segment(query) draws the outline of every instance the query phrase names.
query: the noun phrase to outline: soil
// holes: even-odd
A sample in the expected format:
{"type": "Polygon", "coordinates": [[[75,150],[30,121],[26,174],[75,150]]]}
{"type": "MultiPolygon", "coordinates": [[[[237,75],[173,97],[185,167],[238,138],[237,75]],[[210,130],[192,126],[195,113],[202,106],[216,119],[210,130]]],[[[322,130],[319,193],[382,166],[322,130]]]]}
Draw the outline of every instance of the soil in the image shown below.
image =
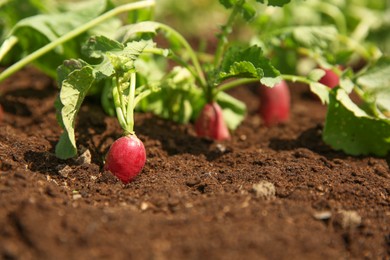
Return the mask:
{"type": "Polygon", "coordinates": [[[116,119],[106,116],[94,99],[87,100],[80,112],[77,127],[77,142],[87,155],[65,161],[56,158],[53,152],[61,131],[57,123],[53,104],[58,91],[53,81],[34,69],[26,68],[2,83],[0,100],[5,115],[0,125],[0,256],[4,259],[249,259],[390,259],[390,158],[352,157],[331,149],[320,139],[327,108],[310,96],[306,86],[292,85],[292,113],[289,123],[269,128],[264,127],[257,113],[259,102],[252,86],[238,88],[230,93],[248,105],[248,114],[243,124],[232,134],[232,140],[218,143],[196,137],[192,125],[179,125],[148,114],[136,114],[136,133],[146,146],[148,160],[142,172],[132,183],[124,185],[103,168],[103,158],[110,145],[122,133],[116,119]]]}

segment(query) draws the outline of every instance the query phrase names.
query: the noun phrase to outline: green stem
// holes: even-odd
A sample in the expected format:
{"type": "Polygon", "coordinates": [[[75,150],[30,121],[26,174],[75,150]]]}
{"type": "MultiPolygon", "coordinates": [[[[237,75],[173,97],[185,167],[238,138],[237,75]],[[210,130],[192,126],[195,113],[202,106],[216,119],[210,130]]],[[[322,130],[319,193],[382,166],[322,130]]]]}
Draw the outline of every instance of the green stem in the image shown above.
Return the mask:
{"type": "Polygon", "coordinates": [[[155,0],[146,0],[127,4],[115,8],[109,11],[73,30],[46,45],[25,57],[5,70],[0,74],[0,82],[8,77],[28,64],[49,52],[58,46],[75,37],[81,34],[108,19],[121,13],[143,8],[150,7],[155,5],[155,0]]]}
{"type": "Polygon", "coordinates": [[[155,22],[149,22],[153,24],[154,24],[163,30],[177,39],[183,46],[187,51],[194,66],[197,74],[200,76],[196,77],[199,79],[201,87],[204,88],[207,84],[203,71],[201,68],[200,64],[195,52],[185,38],[178,32],[169,26],[161,23],[155,22]]]}
{"type": "MultiPolygon", "coordinates": [[[[215,93],[215,95],[222,91],[225,91],[241,85],[244,85],[252,83],[260,83],[260,80],[257,78],[238,78],[240,79],[235,79],[219,86],[215,93]]],[[[285,80],[293,82],[298,82],[308,84],[312,83],[312,81],[302,76],[291,75],[285,74],[281,74],[280,77],[285,80]]]]}
{"type": "Polygon", "coordinates": [[[198,74],[191,65],[186,62],[181,58],[171,51],[169,50],[169,51],[168,56],[166,53],[168,50],[164,49],[156,48],[147,48],[142,51],[145,53],[149,53],[166,57],[170,58],[172,60],[178,64],[188,69],[191,74],[195,77],[198,82],[200,82],[202,81],[199,75],[198,74]]]}
{"type": "Polygon", "coordinates": [[[220,92],[228,90],[241,85],[244,85],[257,82],[259,82],[261,81],[257,78],[242,78],[238,79],[235,79],[219,86],[216,90],[214,95],[216,95],[220,92]]]}
{"type": "Polygon", "coordinates": [[[333,19],[338,29],[341,34],[347,34],[347,26],[346,21],[344,15],[340,9],[338,7],[323,1],[317,1],[314,6],[318,11],[323,13],[327,15],[333,19]]]}
{"type": "MultiPolygon", "coordinates": [[[[283,77],[281,78],[284,80],[292,82],[297,82],[304,83],[309,85],[313,82],[312,81],[306,78],[306,77],[294,75],[283,74],[279,76],[283,77]]],[[[320,84],[322,83],[317,83],[320,84]]]]}
{"type": "Polygon", "coordinates": [[[116,113],[119,123],[123,130],[127,128],[126,120],[121,106],[120,94],[119,93],[118,86],[116,83],[116,79],[114,78],[112,82],[113,82],[114,86],[112,90],[113,99],[115,107],[116,113]]]}
{"type": "Polygon", "coordinates": [[[138,95],[136,96],[134,100],[134,103],[133,110],[139,102],[144,98],[151,94],[152,92],[153,94],[153,91],[148,89],[149,90],[146,90],[142,92],[138,95]]]}
{"type": "Polygon", "coordinates": [[[135,72],[131,73],[130,84],[130,85],[128,97],[127,109],[126,118],[126,123],[127,121],[125,132],[126,135],[130,134],[134,134],[134,104],[135,98],[136,78],[136,74],[135,72]]]}
{"type": "Polygon", "coordinates": [[[5,56],[17,43],[19,41],[17,37],[12,35],[4,41],[0,48],[0,62],[5,56]]]}
{"type": "Polygon", "coordinates": [[[123,114],[126,115],[126,110],[127,112],[126,108],[125,104],[126,104],[124,99],[124,95],[120,80],[119,81],[119,77],[118,75],[114,78],[116,78],[116,84],[118,91],[119,98],[120,102],[120,106],[123,114]]]}
{"type": "Polygon", "coordinates": [[[376,57],[371,57],[370,53],[358,42],[351,38],[345,35],[341,34],[339,34],[338,37],[339,41],[343,43],[348,45],[360,55],[366,60],[369,60],[376,57]]]}
{"type": "Polygon", "coordinates": [[[222,29],[218,37],[218,41],[214,60],[214,64],[215,68],[217,68],[221,62],[224,51],[228,42],[227,40],[227,36],[231,33],[233,24],[238,13],[245,1],[241,0],[234,6],[232,12],[231,12],[229,17],[227,23],[220,28],[222,29]]]}

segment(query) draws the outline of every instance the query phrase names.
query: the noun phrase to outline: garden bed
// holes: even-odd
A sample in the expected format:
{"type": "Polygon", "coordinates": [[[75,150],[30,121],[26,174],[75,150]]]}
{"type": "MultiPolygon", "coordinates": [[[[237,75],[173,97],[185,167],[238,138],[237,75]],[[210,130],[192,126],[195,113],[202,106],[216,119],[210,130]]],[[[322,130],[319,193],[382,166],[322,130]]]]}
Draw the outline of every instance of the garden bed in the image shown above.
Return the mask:
{"type": "Polygon", "coordinates": [[[353,157],[332,150],[322,142],[321,137],[326,108],[310,95],[306,86],[292,85],[292,113],[289,123],[265,129],[257,113],[258,101],[253,87],[236,88],[229,93],[248,104],[248,114],[244,122],[232,135],[232,140],[219,143],[196,137],[192,125],[180,125],[160,119],[150,114],[136,114],[136,131],[139,138],[144,142],[148,158],[144,169],[134,182],[124,185],[109,173],[103,171],[103,158],[112,142],[121,135],[121,129],[116,119],[106,116],[98,104],[92,99],[87,100],[80,111],[76,136],[78,144],[90,152],[92,160],[85,159],[61,161],[54,156],[54,147],[62,131],[57,123],[53,104],[58,91],[53,81],[35,70],[28,68],[17,73],[2,83],[0,101],[5,113],[0,129],[0,254],[3,259],[132,259],[349,259],[385,259],[390,257],[390,184],[389,158],[353,157]],[[262,182],[274,184],[276,194],[259,195],[252,186],[262,182]]]}

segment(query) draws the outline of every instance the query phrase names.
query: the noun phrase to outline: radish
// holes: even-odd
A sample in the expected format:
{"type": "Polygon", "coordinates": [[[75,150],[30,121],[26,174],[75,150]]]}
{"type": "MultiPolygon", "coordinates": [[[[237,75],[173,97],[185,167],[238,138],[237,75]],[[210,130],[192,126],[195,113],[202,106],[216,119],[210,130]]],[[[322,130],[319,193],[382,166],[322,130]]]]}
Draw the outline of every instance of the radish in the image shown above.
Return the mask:
{"type": "Polygon", "coordinates": [[[113,92],[113,98],[116,110],[118,120],[124,132],[124,136],[116,140],[111,146],[107,154],[104,169],[109,171],[125,184],[131,182],[142,170],[146,161],[146,153],[145,148],[141,140],[135,135],[134,129],[134,109],[137,103],[140,99],[135,99],[136,77],[136,72],[130,72],[130,85],[124,85],[129,87],[128,95],[125,95],[119,84],[114,83],[113,92]]]}
{"type": "Polygon", "coordinates": [[[195,130],[198,136],[202,137],[206,137],[210,138],[214,140],[225,140],[230,139],[230,134],[223,117],[222,111],[220,106],[215,102],[211,102],[213,103],[208,103],[204,106],[195,123],[195,130]]]}
{"type": "Polygon", "coordinates": [[[329,88],[333,88],[339,85],[339,78],[338,74],[335,73],[334,70],[330,69],[322,69],[325,71],[325,75],[319,80],[319,83],[323,84],[329,87],[329,88]]]}
{"type": "Polygon", "coordinates": [[[290,92],[287,84],[285,81],[281,81],[272,88],[262,85],[260,87],[260,103],[259,112],[262,119],[264,123],[267,127],[275,125],[281,123],[285,122],[289,119],[290,107],[290,92]]]}
{"type": "Polygon", "coordinates": [[[131,135],[124,136],[116,140],[111,146],[107,154],[104,169],[109,171],[112,173],[125,184],[129,183],[131,181],[140,173],[144,166],[146,161],[146,153],[145,148],[141,140],[134,134],[129,134],[131,135]]]}

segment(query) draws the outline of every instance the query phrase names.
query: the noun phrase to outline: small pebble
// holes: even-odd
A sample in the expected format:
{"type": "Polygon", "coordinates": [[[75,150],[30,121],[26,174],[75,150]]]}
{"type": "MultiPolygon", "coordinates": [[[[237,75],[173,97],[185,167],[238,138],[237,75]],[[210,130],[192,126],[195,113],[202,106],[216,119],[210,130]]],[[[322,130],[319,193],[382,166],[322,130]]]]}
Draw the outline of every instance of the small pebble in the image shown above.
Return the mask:
{"type": "Polygon", "coordinates": [[[226,152],[226,146],[222,144],[217,144],[216,147],[219,152],[224,153],[226,152]]]}
{"type": "Polygon", "coordinates": [[[149,206],[147,202],[142,202],[140,208],[142,211],[143,211],[147,210],[149,206]]]}
{"type": "Polygon", "coordinates": [[[91,153],[89,149],[85,149],[85,147],[82,151],[82,152],[78,158],[76,159],[76,163],[80,165],[85,164],[91,164],[92,160],[92,158],[91,153]]]}
{"type": "Polygon", "coordinates": [[[261,198],[266,200],[270,200],[275,198],[276,192],[275,185],[267,181],[262,181],[258,183],[253,185],[252,190],[254,191],[255,195],[257,198],[261,198]]]}
{"type": "Polygon", "coordinates": [[[72,198],[74,199],[72,200],[77,200],[82,198],[82,195],[80,194],[73,194],[72,198]]]}
{"type": "Polygon", "coordinates": [[[362,219],[360,215],[355,211],[349,210],[342,210],[340,211],[339,211],[336,217],[336,223],[339,223],[343,229],[346,229],[351,230],[356,228],[360,226],[362,221],[362,219]]]}
{"type": "Polygon", "coordinates": [[[332,214],[330,211],[320,211],[322,212],[317,212],[313,214],[313,217],[317,220],[327,220],[331,218],[332,214]]]}
{"type": "Polygon", "coordinates": [[[60,175],[65,178],[67,178],[69,174],[72,170],[72,168],[70,166],[66,165],[66,166],[58,170],[59,175],[60,175]]]}

